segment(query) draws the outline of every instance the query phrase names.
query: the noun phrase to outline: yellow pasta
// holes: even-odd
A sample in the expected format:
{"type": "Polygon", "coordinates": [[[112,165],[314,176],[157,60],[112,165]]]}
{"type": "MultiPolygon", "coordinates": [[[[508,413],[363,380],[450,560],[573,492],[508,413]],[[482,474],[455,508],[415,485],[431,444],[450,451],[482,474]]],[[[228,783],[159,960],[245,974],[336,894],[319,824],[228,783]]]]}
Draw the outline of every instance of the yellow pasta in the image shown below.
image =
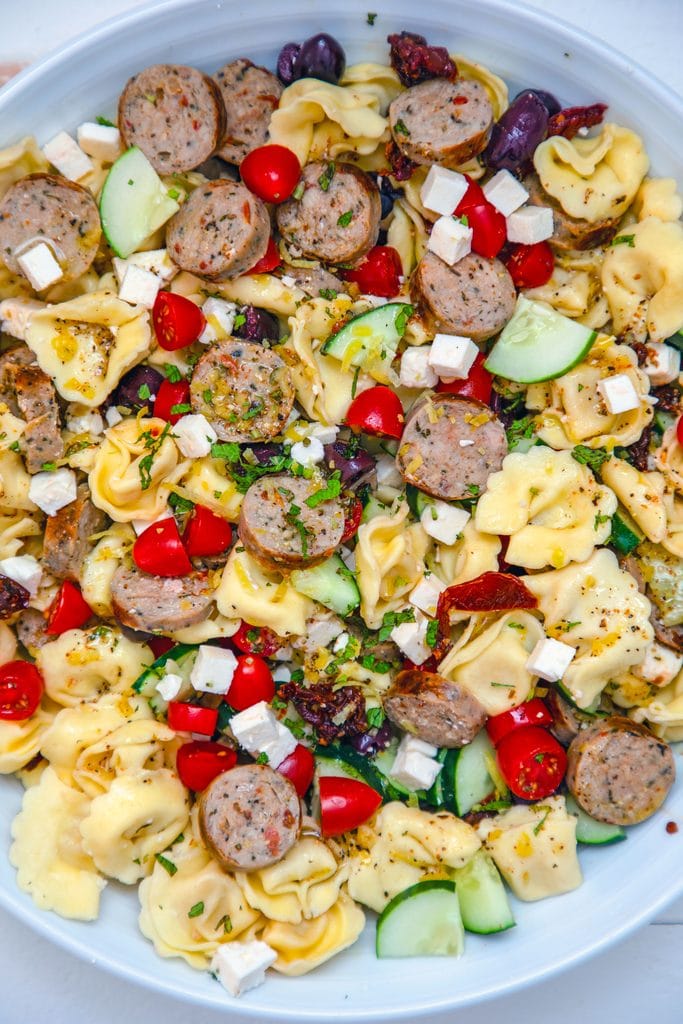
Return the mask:
{"type": "Polygon", "coordinates": [[[392,515],[379,515],[359,528],[356,552],[357,580],[361,596],[361,614],[368,628],[377,629],[381,625],[384,614],[401,606],[407,600],[407,596],[424,573],[424,560],[428,545],[428,538],[420,524],[407,525],[408,508],[405,503],[392,515]]]}
{"type": "Polygon", "coordinates": [[[256,626],[267,626],[280,636],[301,635],[306,632],[306,621],[313,609],[313,601],[299,594],[281,575],[265,571],[253,560],[243,548],[233,548],[222,575],[221,581],[215,596],[218,609],[228,619],[242,619],[256,626]]]}

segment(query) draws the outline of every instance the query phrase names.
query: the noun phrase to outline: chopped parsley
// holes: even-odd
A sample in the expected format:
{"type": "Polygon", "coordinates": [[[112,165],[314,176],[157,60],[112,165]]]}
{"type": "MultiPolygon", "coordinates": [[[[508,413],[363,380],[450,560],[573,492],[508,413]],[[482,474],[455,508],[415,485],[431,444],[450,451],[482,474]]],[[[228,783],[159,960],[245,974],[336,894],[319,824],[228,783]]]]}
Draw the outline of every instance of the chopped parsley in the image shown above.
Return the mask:
{"type": "Polygon", "coordinates": [[[261,751],[256,759],[256,763],[262,765],[266,765],[269,763],[269,759],[268,755],[265,751],[261,751]]]}
{"type": "Polygon", "coordinates": [[[275,710],[284,710],[288,706],[286,701],[276,695],[272,698],[271,702],[271,707],[275,710]]]}
{"type": "Polygon", "coordinates": [[[335,173],[335,165],[332,161],[327,164],[325,169],[318,178],[318,183],[322,191],[326,192],[329,188],[335,173]]]}
{"type": "Polygon", "coordinates": [[[324,487],[316,491],[305,499],[305,504],[310,508],[315,508],[326,500],[336,498],[341,492],[341,475],[340,471],[335,471],[327,481],[324,487]]]}
{"type": "Polygon", "coordinates": [[[405,124],[402,119],[398,119],[395,124],[394,129],[397,134],[408,136],[410,135],[410,131],[405,124]]]}
{"type": "Polygon", "coordinates": [[[334,289],[328,288],[321,288],[319,291],[319,296],[329,301],[332,301],[336,299],[338,295],[338,291],[334,289]]]}
{"type": "Polygon", "coordinates": [[[480,493],[480,489],[479,485],[469,484],[466,489],[472,497],[478,497],[480,493]]]}
{"type": "Polygon", "coordinates": [[[169,434],[172,426],[167,422],[162,431],[156,436],[149,430],[144,432],[138,438],[138,443],[144,440],[144,447],[147,451],[147,454],[140,458],[138,465],[141,483],[141,489],[145,490],[149,488],[152,482],[152,478],[151,473],[154,459],[160,450],[164,441],[169,434]]]}
{"type": "Polygon", "coordinates": [[[521,439],[530,439],[534,436],[535,430],[535,417],[532,415],[528,415],[513,421],[506,431],[507,439],[510,448],[521,439]]]}
{"type": "Polygon", "coordinates": [[[19,442],[20,441],[16,440],[10,444],[9,447],[10,450],[16,452],[20,452],[20,447],[19,442]]]}
{"type": "Polygon", "coordinates": [[[246,315],[242,313],[238,313],[235,317],[233,325],[233,329],[238,329],[246,323],[246,315]]]}
{"type": "Polygon", "coordinates": [[[369,671],[376,672],[382,674],[389,672],[391,668],[391,663],[378,659],[373,654],[366,654],[359,660],[362,667],[369,671]]]}
{"type": "Polygon", "coordinates": [[[204,912],[205,906],[204,902],[200,901],[192,906],[188,912],[188,918],[194,918],[200,916],[204,912]]]}
{"type": "Polygon", "coordinates": [[[360,364],[355,368],[352,382],[351,393],[351,397],[355,398],[357,390],[358,381],[360,370],[360,364]]]}
{"type": "Polygon", "coordinates": [[[148,383],[143,383],[138,390],[138,397],[142,400],[146,400],[151,398],[151,392],[148,383]]]}
{"type": "MultiPolygon", "coordinates": [[[[538,807],[537,806],[537,810],[543,810],[545,811],[544,815],[533,829],[533,833],[536,837],[539,834],[543,826],[551,811],[551,808],[546,805],[538,807]]],[[[544,755],[538,755],[536,759],[538,760],[538,756],[542,757],[544,755]]]]}
{"type": "Polygon", "coordinates": [[[52,461],[47,461],[49,462],[44,462],[41,466],[41,470],[47,472],[52,472],[56,470],[57,466],[56,462],[52,461]]]}
{"type": "Polygon", "coordinates": [[[303,668],[298,668],[291,672],[291,681],[297,685],[303,683],[304,679],[304,672],[303,668]]]}
{"type": "Polygon", "coordinates": [[[194,508],[194,503],[191,501],[182,497],[178,494],[172,491],[169,495],[168,501],[175,514],[180,515],[184,515],[190,513],[194,508]]]}
{"type": "Polygon", "coordinates": [[[233,927],[230,916],[226,914],[219,920],[216,926],[216,932],[222,927],[225,934],[232,933],[233,927]]]}
{"type": "Polygon", "coordinates": [[[339,216],[337,221],[337,225],[341,227],[347,227],[351,222],[353,218],[353,210],[347,210],[339,216]]]}
{"type": "Polygon", "coordinates": [[[425,640],[428,647],[432,649],[436,646],[438,639],[439,625],[438,621],[435,619],[429,622],[426,631],[425,640]]]}
{"type": "Polygon", "coordinates": [[[575,621],[567,621],[562,628],[564,632],[568,632],[575,627],[581,624],[580,619],[575,621]]]}
{"type": "Polygon", "coordinates": [[[179,403],[171,406],[170,413],[173,415],[179,415],[181,416],[192,412],[192,408],[191,404],[187,403],[179,403]]]}
{"type": "Polygon", "coordinates": [[[168,381],[172,383],[176,383],[183,379],[183,375],[177,366],[167,362],[164,366],[164,372],[168,381]]]}
{"type": "Polygon", "coordinates": [[[607,452],[604,448],[593,448],[583,445],[576,445],[571,452],[572,456],[579,464],[586,465],[594,471],[599,469],[604,462],[608,461],[611,457],[611,453],[607,452]]]}
{"type": "Polygon", "coordinates": [[[202,394],[203,401],[209,405],[213,404],[213,392],[209,389],[205,389],[202,394]]]}
{"type": "Polygon", "coordinates": [[[289,718],[285,718],[284,724],[298,740],[305,736],[306,730],[305,725],[302,721],[289,718]]]}
{"type": "Polygon", "coordinates": [[[368,724],[371,728],[380,728],[384,722],[386,717],[383,708],[378,707],[367,709],[366,716],[368,724]]]}
{"type": "Polygon", "coordinates": [[[525,627],[523,624],[515,622],[508,622],[508,628],[509,628],[521,631],[525,631],[525,627]]]}
{"type": "Polygon", "coordinates": [[[404,333],[409,319],[413,313],[413,306],[404,302],[396,314],[394,324],[397,334],[402,335],[404,333]]]}
{"type": "Polygon", "coordinates": [[[294,190],[292,195],[295,200],[300,201],[304,194],[305,190],[305,185],[303,181],[300,181],[294,190]]]}
{"type": "Polygon", "coordinates": [[[96,116],[96,123],[99,125],[109,127],[117,127],[113,122],[101,115],[96,116]]]}
{"type": "Polygon", "coordinates": [[[634,233],[629,235],[620,235],[613,239],[610,246],[616,246],[621,244],[625,244],[631,247],[635,247],[635,237],[634,233]]]}
{"type": "Polygon", "coordinates": [[[378,642],[384,642],[390,639],[391,633],[396,626],[409,622],[415,622],[414,610],[411,608],[400,611],[389,611],[384,614],[382,622],[378,635],[378,642]]]}
{"type": "Polygon", "coordinates": [[[454,218],[456,219],[464,226],[469,227],[469,219],[467,215],[463,215],[458,218],[454,218]]]}
{"type": "Polygon", "coordinates": [[[367,25],[374,26],[377,17],[377,13],[373,12],[368,12],[366,16],[367,25]]]}
{"type": "Polygon", "coordinates": [[[211,448],[211,457],[218,459],[223,459],[227,464],[227,468],[238,492],[244,494],[255,481],[270,474],[279,473],[291,467],[291,459],[285,455],[274,455],[264,464],[254,464],[246,459],[243,450],[236,442],[214,443],[211,448]]]}
{"type": "Polygon", "coordinates": [[[248,410],[244,412],[242,418],[245,420],[249,420],[254,418],[262,412],[264,407],[262,399],[256,399],[251,404],[248,410]]]}
{"type": "Polygon", "coordinates": [[[599,526],[607,522],[612,518],[608,515],[597,513],[594,519],[594,529],[597,530],[599,526]]]}
{"type": "Polygon", "coordinates": [[[471,811],[477,813],[493,811],[506,810],[510,808],[511,804],[510,800],[498,799],[487,802],[476,804],[472,806],[471,811]]]}
{"type": "Polygon", "coordinates": [[[286,521],[296,529],[300,537],[302,554],[305,558],[308,553],[308,538],[311,532],[300,517],[301,507],[292,502],[285,516],[286,521]]]}
{"type": "Polygon", "coordinates": [[[177,872],[178,869],[176,865],[162,854],[158,853],[154,856],[157,861],[167,872],[170,876],[174,876],[177,872]]]}

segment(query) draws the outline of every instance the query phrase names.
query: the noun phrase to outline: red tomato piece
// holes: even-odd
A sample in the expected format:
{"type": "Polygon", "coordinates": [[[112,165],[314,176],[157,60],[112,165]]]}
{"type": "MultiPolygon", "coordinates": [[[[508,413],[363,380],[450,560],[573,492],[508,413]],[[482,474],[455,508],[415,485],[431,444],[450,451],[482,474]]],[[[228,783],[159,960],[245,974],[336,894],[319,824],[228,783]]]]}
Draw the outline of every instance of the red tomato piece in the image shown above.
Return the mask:
{"type": "Polygon", "coordinates": [[[304,797],[313,779],[315,763],[314,758],[310,750],[302,744],[298,744],[294,751],[277,766],[277,771],[291,781],[300,797],[304,797]]]}
{"type": "Polygon", "coordinates": [[[487,355],[480,351],[475,360],[466,379],[449,382],[440,380],[435,389],[437,393],[442,393],[462,396],[476,399],[486,404],[490,403],[493,376],[485,369],[484,363],[487,355]]]}
{"type": "Polygon", "coordinates": [[[282,259],[278,248],[272,236],[269,240],[267,249],[264,255],[246,274],[259,274],[268,273],[280,266],[282,262],[282,259]]]}
{"type": "Polygon", "coordinates": [[[79,588],[69,581],[64,581],[49,611],[48,622],[46,633],[53,635],[60,635],[68,630],[81,627],[93,615],[93,611],[84,599],[79,588]]]}
{"type": "Polygon", "coordinates": [[[321,827],[323,836],[329,837],[338,835],[356,828],[368,820],[382,803],[382,797],[376,790],[364,783],[350,778],[329,776],[320,778],[319,783],[321,811],[321,827]]]}
{"type": "Polygon", "coordinates": [[[537,599],[519,578],[511,574],[496,572],[486,572],[470,581],[449,587],[441,593],[438,603],[437,614],[442,632],[447,633],[450,628],[450,610],[477,612],[502,611],[537,607],[537,599]]]}
{"type": "Polygon", "coordinates": [[[551,713],[541,699],[535,697],[514,708],[489,718],[486,724],[488,735],[494,745],[498,745],[502,738],[517,728],[529,726],[548,727],[552,724],[553,720],[551,713]]]}
{"type": "Polygon", "coordinates": [[[157,294],[152,312],[152,316],[155,334],[161,348],[171,351],[183,348],[195,342],[206,326],[206,320],[200,308],[189,299],[181,295],[161,290],[157,294]]]}
{"type": "Polygon", "coordinates": [[[508,786],[515,795],[526,800],[535,801],[549,796],[557,790],[565,775],[567,766],[567,757],[564,749],[552,735],[544,729],[530,725],[515,729],[502,738],[496,750],[498,766],[508,786]]]}
{"type": "Polygon", "coordinates": [[[282,644],[278,636],[272,631],[266,627],[258,627],[243,621],[237,631],[230,639],[233,645],[246,654],[258,654],[264,657],[272,657],[282,644]]]}
{"type": "Polygon", "coordinates": [[[279,204],[289,198],[295,190],[301,174],[301,164],[290,148],[277,144],[271,144],[258,147],[247,154],[240,166],[240,174],[243,182],[250,191],[265,202],[279,204]]]}
{"type": "Polygon", "coordinates": [[[257,655],[248,654],[237,657],[237,665],[228,691],[225,697],[226,702],[237,711],[242,711],[262,701],[271,701],[275,694],[275,686],[271,672],[265,660],[257,655]]]}
{"type": "Polygon", "coordinates": [[[346,415],[346,424],[355,430],[374,435],[400,439],[404,426],[403,408],[400,399],[391,389],[383,385],[377,385],[362,392],[352,401],[346,415]]]}
{"type": "Polygon", "coordinates": [[[554,267],[554,258],[553,253],[548,243],[544,241],[531,245],[516,244],[504,262],[516,288],[520,289],[540,287],[548,282],[552,275],[554,267]]]}
{"type": "Polygon", "coordinates": [[[173,425],[183,416],[191,412],[190,395],[190,386],[187,380],[175,382],[164,380],[159,387],[154,405],[154,416],[164,420],[173,425]]]}
{"type": "Polygon", "coordinates": [[[471,246],[474,252],[488,258],[496,257],[507,240],[505,217],[490,202],[486,201],[484,203],[469,207],[462,216],[466,217],[468,226],[473,230],[471,246]]]}
{"type": "Polygon", "coordinates": [[[172,516],[150,526],[138,537],[133,546],[132,555],[136,566],[143,571],[155,575],[167,577],[183,576],[189,574],[193,568],[180,536],[175,519],[172,516]]]}
{"type": "Polygon", "coordinates": [[[152,651],[156,660],[169,651],[175,646],[175,642],[166,637],[160,636],[150,636],[145,642],[152,651]]]}
{"type": "Polygon", "coordinates": [[[343,533],[340,542],[342,544],[352,538],[357,532],[360,524],[363,511],[363,505],[359,498],[353,496],[351,502],[346,505],[346,513],[343,533]]]}
{"type": "Polygon", "coordinates": [[[218,716],[218,709],[184,702],[172,701],[168,705],[167,717],[169,727],[180,732],[190,732],[210,736],[216,731],[218,716]]]}
{"type": "Polygon", "coordinates": [[[189,557],[201,557],[218,555],[224,552],[230,547],[232,540],[232,530],[230,525],[223,517],[216,514],[206,506],[196,505],[190,516],[182,538],[189,557]]]}
{"type": "Polygon", "coordinates": [[[401,671],[411,671],[438,672],[438,662],[435,656],[431,656],[419,665],[406,658],[401,661],[401,671]]]}
{"type": "Polygon", "coordinates": [[[482,205],[488,202],[481,186],[473,179],[468,175],[464,175],[468,183],[467,191],[460,202],[454,210],[454,215],[461,216],[467,214],[468,210],[474,207],[482,205]]]}
{"type": "Polygon", "coordinates": [[[39,706],[44,690],[43,678],[34,664],[20,660],[9,662],[0,667],[0,720],[11,721],[20,721],[30,718],[39,706]]]}
{"type": "Polygon", "coordinates": [[[681,416],[678,421],[677,426],[677,440],[679,445],[683,446],[683,416],[681,416]]]}
{"type": "Polygon", "coordinates": [[[356,283],[363,294],[370,294],[391,299],[399,293],[401,285],[400,278],[403,272],[402,266],[399,254],[394,247],[378,245],[372,248],[357,267],[343,272],[344,280],[356,283]]]}
{"type": "Polygon", "coordinates": [[[237,753],[231,748],[219,743],[208,741],[193,741],[184,744],[178,749],[176,757],[176,767],[180,780],[186,787],[195,791],[203,790],[217,776],[234,767],[237,760],[237,753]]]}

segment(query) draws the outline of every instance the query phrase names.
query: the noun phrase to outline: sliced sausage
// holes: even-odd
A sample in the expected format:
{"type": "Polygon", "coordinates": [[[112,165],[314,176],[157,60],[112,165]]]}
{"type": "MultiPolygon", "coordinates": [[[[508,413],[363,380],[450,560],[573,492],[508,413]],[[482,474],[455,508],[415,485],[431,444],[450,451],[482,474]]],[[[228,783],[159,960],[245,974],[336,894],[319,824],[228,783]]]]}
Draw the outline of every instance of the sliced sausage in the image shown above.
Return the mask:
{"type": "Polygon", "coordinates": [[[265,68],[255,65],[249,60],[242,58],[227,64],[216,73],[215,78],[223,98],[226,112],[226,127],[218,155],[230,163],[239,164],[251,150],[265,144],[268,140],[270,119],[273,112],[278,106],[283,87],[278,78],[265,68]]]}
{"type": "MultiPolygon", "coordinates": [[[[328,271],[320,267],[301,268],[288,265],[283,265],[283,275],[293,279],[296,286],[312,297],[319,297],[322,292],[328,293],[332,292],[338,293],[347,292],[347,286],[337,277],[328,271]]],[[[329,294],[324,297],[330,297],[329,294]]]]}
{"type": "Polygon", "coordinates": [[[261,441],[272,437],[281,432],[293,406],[295,393],[289,369],[279,355],[257,343],[231,338],[212,345],[199,360],[195,368],[190,387],[193,411],[206,416],[221,440],[234,442],[261,441]]]}
{"type": "Polygon", "coordinates": [[[441,78],[435,78],[416,85],[401,93],[389,106],[389,120],[392,136],[399,149],[410,159],[419,164],[440,164],[446,167],[455,168],[481,153],[487,145],[494,119],[494,112],[485,88],[476,81],[460,79],[454,82],[441,78]]]}
{"type": "Polygon", "coordinates": [[[76,499],[61,509],[54,515],[47,518],[45,529],[42,558],[46,569],[58,578],[79,582],[83,562],[90,549],[90,537],[104,529],[107,521],[106,515],[91,502],[89,489],[86,484],[81,484],[78,488],[76,499]]]}
{"type": "Polygon", "coordinates": [[[470,743],[485,724],[488,715],[478,700],[467,691],[436,673],[413,669],[399,672],[391,689],[384,700],[384,708],[388,717],[403,730],[439,747],[458,748],[470,743]]]}
{"type": "Polygon", "coordinates": [[[290,781],[266,765],[245,764],[218,775],[204,790],[199,801],[199,824],[205,843],[222,866],[228,870],[255,871],[273,864],[282,859],[298,839],[301,827],[301,808],[296,790],[290,781]]]}
{"type": "Polygon", "coordinates": [[[15,625],[18,640],[33,658],[40,648],[53,641],[56,637],[48,635],[46,631],[47,621],[43,613],[33,608],[28,608],[19,615],[15,625]]]}
{"type": "Polygon", "coordinates": [[[354,262],[366,254],[377,242],[381,212],[381,201],[377,185],[367,173],[350,164],[327,162],[314,162],[303,168],[304,193],[300,199],[293,198],[278,206],[276,212],[278,228],[293,253],[328,263],[354,262]]]}
{"type": "Polygon", "coordinates": [[[647,586],[643,570],[647,568],[647,564],[641,566],[641,562],[633,555],[629,555],[620,559],[622,567],[632,575],[640,592],[648,597],[651,603],[650,621],[653,627],[656,640],[662,644],[678,652],[683,652],[683,624],[668,626],[663,623],[661,615],[667,610],[660,607],[656,597],[647,586]]]}
{"type": "Polygon", "coordinates": [[[339,499],[324,500],[311,509],[305,501],[319,489],[319,485],[298,477],[280,474],[257,481],[247,491],[242,504],[238,528],[240,539],[251,555],[264,566],[278,570],[303,568],[318,564],[331,556],[340,542],[344,529],[344,509],[339,499]]]}
{"type": "Polygon", "coordinates": [[[27,608],[30,600],[30,595],[29,591],[16,581],[6,576],[0,575],[0,620],[4,620],[9,618],[17,612],[27,608]]]}
{"type": "Polygon", "coordinates": [[[32,474],[39,472],[46,463],[53,462],[63,457],[64,449],[57,398],[54,386],[49,377],[37,366],[12,363],[5,367],[5,379],[13,388],[20,416],[26,421],[26,426],[22,435],[20,444],[24,455],[28,472],[32,474]]]}
{"type": "Polygon", "coordinates": [[[101,237],[101,226],[97,205],[89,190],[61,176],[37,173],[22,178],[9,188],[0,203],[0,259],[13,274],[22,275],[16,257],[44,239],[49,245],[63,272],[63,280],[72,280],[79,277],[89,269],[97,253],[101,237]]]}
{"type": "Polygon", "coordinates": [[[544,701],[553,717],[553,723],[550,728],[552,732],[561,744],[568,746],[578,734],[581,727],[581,722],[571,705],[566,701],[554,687],[550,686],[544,701]]]}
{"type": "Polygon", "coordinates": [[[14,374],[19,367],[35,364],[35,354],[24,344],[19,344],[7,350],[0,355],[0,401],[4,402],[13,415],[20,417],[21,413],[17,403],[14,382],[14,374]]]}
{"type": "Polygon", "coordinates": [[[614,236],[621,218],[606,218],[595,222],[573,217],[566,213],[558,201],[546,192],[536,174],[531,174],[524,179],[524,186],[529,194],[528,202],[532,205],[549,207],[553,209],[554,229],[552,237],[548,240],[551,247],[560,252],[572,250],[585,250],[608,244],[614,236]]]}
{"type": "Polygon", "coordinates": [[[596,820],[619,825],[637,824],[652,815],[663,803],[675,779],[675,766],[673,754],[668,744],[654,736],[647,728],[622,716],[614,715],[599,721],[579,733],[569,747],[566,781],[568,788],[582,808],[596,820]]]}
{"type": "Polygon", "coordinates": [[[180,65],[161,64],[150,66],[128,80],[119,100],[118,124],[125,147],[138,146],[159,174],[169,174],[191,170],[212,155],[223,137],[225,126],[225,110],[220,89],[210,77],[193,68],[180,65]]]}
{"type": "Polygon", "coordinates": [[[397,467],[405,480],[430,495],[447,500],[453,500],[477,497],[485,488],[489,475],[499,470],[508,450],[505,430],[502,424],[486,405],[473,399],[444,395],[431,395],[413,407],[407,417],[397,456],[397,467]]]}
{"type": "Polygon", "coordinates": [[[236,277],[250,270],[265,254],[270,236],[270,221],[266,205],[241,183],[222,178],[207,183],[195,189],[168,225],[166,239],[168,254],[175,264],[186,271],[211,280],[221,280],[236,277]]]}
{"type": "Polygon", "coordinates": [[[411,295],[426,326],[433,331],[469,337],[478,343],[482,343],[500,332],[512,316],[516,302],[516,294],[513,282],[505,266],[497,259],[490,259],[471,253],[450,267],[433,253],[428,251],[420,261],[411,278],[411,295]]]}
{"type": "Polygon", "coordinates": [[[135,567],[120,566],[115,572],[111,586],[112,603],[115,616],[124,626],[143,632],[173,633],[204,621],[211,611],[212,597],[206,574],[197,573],[184,577],[161,577],[145,573],[135,567]]]}

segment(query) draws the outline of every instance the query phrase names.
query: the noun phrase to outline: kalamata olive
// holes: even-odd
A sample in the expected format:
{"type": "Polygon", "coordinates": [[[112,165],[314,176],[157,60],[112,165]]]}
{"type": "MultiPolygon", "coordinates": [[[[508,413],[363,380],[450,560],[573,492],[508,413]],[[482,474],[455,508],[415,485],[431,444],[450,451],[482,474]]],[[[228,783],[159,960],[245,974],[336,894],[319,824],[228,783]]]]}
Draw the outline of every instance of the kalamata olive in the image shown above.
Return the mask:
{"type": "Polygon", "coordinates": [[[278,341],[280,336],[279,324],[276,317],[265,310],[252,306],[245,306],[240,311],[245,320],[233,329],[233,334],[237,337],[247,340],[258,342],[266,340],[278,341]]]}
{"type": "Polygon", "coordinates": [[[343,74],[346,64],[345,51],[337,40],[324,32],[311,37],[303,42],[294,63],[294,78],[298,79],[307,77],[316,78],[336,85],[343,74]]]}
{"type": "MultiPolygon", "coordinates": [[[[557,113],[562,109],[561,105],[554,95],[545,90],[534,89],[526,90],[525,91],[531,92],[539,98],[546,108],[550,117],[551,117],[557,113]]],[[[524,94],[522,93],[517,95],[520,96],[524,94]]]]}
{"type": "Polygon", "coordinates": [[[301,45],[297,43],[287,43],[282,48],[278,56],[276,68],[278,77],[285,86],[292,84],[296,77],[294,70],[294,65],[301,49],[301,45]]]}
{"type": "Polygon", "coordinates": [[[372,729],[367,732],[359,734],[349,737],[349,742],[357,752],[366,756],[374,756],[381,750],[386,749],[389,745],[393,737],[393,732],[388,718],[378,729],[372,729]]]}
{"type": "Polygon", "coordinates": [[[536,148],[546,135],[549,116],[545,105],[535,92],[527,90],[517,97],[493,127],[490,140],[483,155],[486,165],[493,170],[506,169],[514,173],[531,159],[536,148]]]}
{"type": "Polygon", "coordinates": [[[352,454],[348,453],[347,445],[342,441],[337,441],[331,444],[325,445],[324,450],[326,463],[333,469],[339,471],[341,475],[341,482],[346,485],[358,481],[363,475],[372,471],[375,465],[375,460],[368,452],[360,448],[352,454]]]}
{"type": "Polygon", "coordinates": [[[388,176],[384,175],[380,175],[377,180],[379,185],[381,204],[381,219],[386,218],[392,210],[395,200],[402,197],[404,193],[402,189],[397,189],[393,187],[388,176]]]}
{"type": "Polygon", "coordinates": [[[150,366],[144,365],[138,365],[124,375],[113,393],[110,405],[123,406],[136,413],[146,406],[151,410],[155,397],[164,378],[162,373],[150,366]]]}
{"type": "Polygon", "coordinates": [[[252,452],[256,460],[259,465],[266,465],[270,460],[283,455],[283,449],[280,445],[263,443],[250,445],[248,450],[252,452]]]}

